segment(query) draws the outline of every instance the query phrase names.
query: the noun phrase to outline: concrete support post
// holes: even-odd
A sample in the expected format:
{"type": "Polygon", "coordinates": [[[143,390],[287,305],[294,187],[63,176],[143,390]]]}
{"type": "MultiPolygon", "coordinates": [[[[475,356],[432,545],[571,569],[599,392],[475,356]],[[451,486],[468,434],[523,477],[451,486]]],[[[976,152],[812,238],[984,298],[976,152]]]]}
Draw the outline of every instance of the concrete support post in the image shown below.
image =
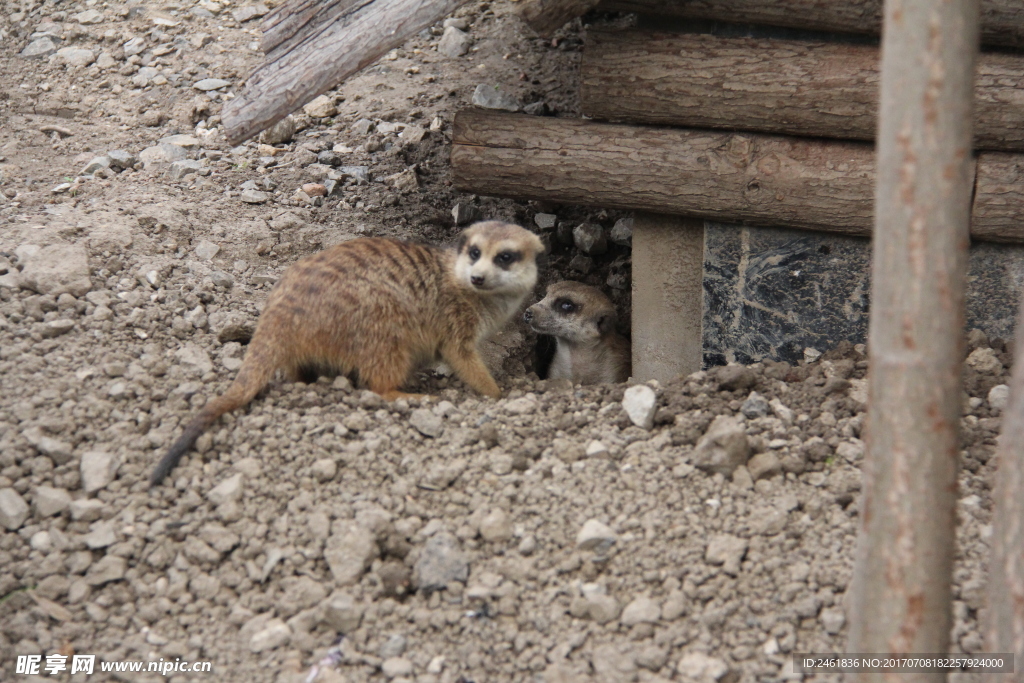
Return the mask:
{"type": "Polygon", "coordinates": [[[632,365],[634,378],[641,381],[655,379],[662,382],[700,370],[702,366],[704,223],[700,220],[655,214],[636,214],[632,242],[632,365]]]}

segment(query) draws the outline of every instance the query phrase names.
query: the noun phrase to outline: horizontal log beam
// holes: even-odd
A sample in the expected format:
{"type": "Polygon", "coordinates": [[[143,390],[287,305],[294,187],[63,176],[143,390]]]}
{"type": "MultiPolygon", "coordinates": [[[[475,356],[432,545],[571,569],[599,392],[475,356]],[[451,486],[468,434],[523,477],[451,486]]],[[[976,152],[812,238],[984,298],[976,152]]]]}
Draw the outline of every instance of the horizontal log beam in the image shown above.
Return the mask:
{"type": "Polygon", "coordinates": [[[872,227],[871,207],[874,188],[874,154],[871,145],[853,142],[823,142],[814,140],[698,130],[671,129],[595,123],[582,120],[510,115],[468,108],[455,117],[451,160],[456,188],[475,193],[682,215],[718,220],[825,230],[856,235],[869,235],[872,227]]]}
{"type": "MultiPolygon", "coordinates": [[[[877,128],[879,52],[874,46],[787,40],[718,37],[704,34],[672,34],[642,31],[612,31],[590,30],[581,63],[581,102],[584,115],[601,120],[741,130],[846,139],[873,140],[877,128]]],[[[1019,151],[1024,148],[1024,56],[986,53],[978,59],[975,83],[975,146],[980,149],[1019,151]]]]}
{"type": "Polygon", "coordinates": [[[235,145],[268,128],[317,96],[336,86],[346,78],[374,62],[390,50],[401,45],[421,30],[453,11],[468,0],[303,0],[291,0],[269,15],[263,26],[266,33],[263,45],[268,52],[266,60],[248,79],[246,89],[223,107],[222,118],[228,143],[235,145]]]}
{"type": "MultiPolygon", "coordinates": [[[[604,11],[621,11],[692,19],[764,24],[791,28],[879,35],[881,27],[882,0],[603,0],[596,9],[604,11]]],[[[983,44],[1018,47],[1024,46],[1024,4],[1017,0],[981,0],[981,35],[983,44]]]]}
{"type": "MultiPolygon", "coordinates": [[[[866,236],[872,233],[875,167],[873,146],[865,143],[715,131],[622,125],[465,109],[455,116],[451,158],[455,188],[478,194],[680,215],[708,220],[866,236]]],[[[1018,217],[1024,214],[1024,155],[985,153],[979,155],[971,234],[978,240],[1024,243],[1024,230],[1018,217]]]]}

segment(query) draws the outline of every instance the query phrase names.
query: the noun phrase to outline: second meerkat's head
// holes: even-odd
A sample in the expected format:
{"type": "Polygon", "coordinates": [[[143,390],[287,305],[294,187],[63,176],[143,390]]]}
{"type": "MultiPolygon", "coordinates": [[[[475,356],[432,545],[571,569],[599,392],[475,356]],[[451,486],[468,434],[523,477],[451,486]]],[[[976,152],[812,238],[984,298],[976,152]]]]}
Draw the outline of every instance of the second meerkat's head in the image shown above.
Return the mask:
{"type": "Polygon", "coordinates": [[[597,288],[572,281],[560,281],[549,286],[544,299],[528,308],[523,317],[537,333],[549,335],[572,344],[594,343],[614,330],[617,319],[616,309],[610,299],[597,288]]]}
{"type": "Polygon", "coordinates": [[[544,252],[543,243],[535,234],[519,226],[499,221],[478,222],[464,230],[458,241],[455,272],[458,279],[481,294],[492,295],[525,294],[532,290],[536,283],[538,274],[537,257],[544,252]]]}

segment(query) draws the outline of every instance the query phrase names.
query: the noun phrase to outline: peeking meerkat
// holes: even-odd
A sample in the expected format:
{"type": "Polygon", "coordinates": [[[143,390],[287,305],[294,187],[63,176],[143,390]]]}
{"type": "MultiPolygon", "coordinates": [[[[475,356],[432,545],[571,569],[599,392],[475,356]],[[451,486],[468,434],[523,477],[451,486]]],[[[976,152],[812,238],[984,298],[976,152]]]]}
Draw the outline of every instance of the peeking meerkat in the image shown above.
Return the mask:
{"type": "Polygon", "coordinates": [[[320,374],[354,375],[362,385],[390,400],[407,395],[399,390],[419,366],[441,358],[472,390],[497,399],[501,391],[480,357],[477,344],[503,327],[520,308],[537,283],[537,256],[545,250],[538,236],[521,227],[495,220],[472,225],[461,234],[455,250],[382,238],[364,238],[348,241],[299,260],[286,271],[268,298],[236,378],[224,394],[208,402],[169,449],[150,476],[151,485],[159,484],[201,435],[219,416],[250,403],[279,369],[290,381],[310,381],[320,374]]]}
{"type": "Polygon", "coordinates": [[[523,317],[537,333],[553,336],[556,341],[556,349],[548,373],[550,379],[568,378],[575,384],[616,383],[627,381],[631,371],[631,352],[629,342],[615,331],[617,316],[614,305],[606,295],[596,288],[572,281],[560,281],[548,287],[545,298],[527,309],[523,317]]]}

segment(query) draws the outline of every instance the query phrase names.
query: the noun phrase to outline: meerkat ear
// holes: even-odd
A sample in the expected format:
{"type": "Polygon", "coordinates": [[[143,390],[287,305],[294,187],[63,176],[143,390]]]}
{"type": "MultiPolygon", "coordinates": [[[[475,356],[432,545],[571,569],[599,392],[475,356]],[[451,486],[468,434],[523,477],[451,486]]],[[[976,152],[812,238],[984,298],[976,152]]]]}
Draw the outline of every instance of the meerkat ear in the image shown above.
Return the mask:
{"type": "Polygon", "coordinates": [[[603,335],[609,333],[614,329],[616,322],[616,316],[613,314],[606,314],[599,317],[597,321],[597,326],[599,333],[603,335]]]}
{"type": "Polygon", "coordinates": [[[461,253],[463,251],[468,240],[467,230],[463,230],[460,234],[457,241],[456,245],[456,249],[457,253],[461,253]]]}

